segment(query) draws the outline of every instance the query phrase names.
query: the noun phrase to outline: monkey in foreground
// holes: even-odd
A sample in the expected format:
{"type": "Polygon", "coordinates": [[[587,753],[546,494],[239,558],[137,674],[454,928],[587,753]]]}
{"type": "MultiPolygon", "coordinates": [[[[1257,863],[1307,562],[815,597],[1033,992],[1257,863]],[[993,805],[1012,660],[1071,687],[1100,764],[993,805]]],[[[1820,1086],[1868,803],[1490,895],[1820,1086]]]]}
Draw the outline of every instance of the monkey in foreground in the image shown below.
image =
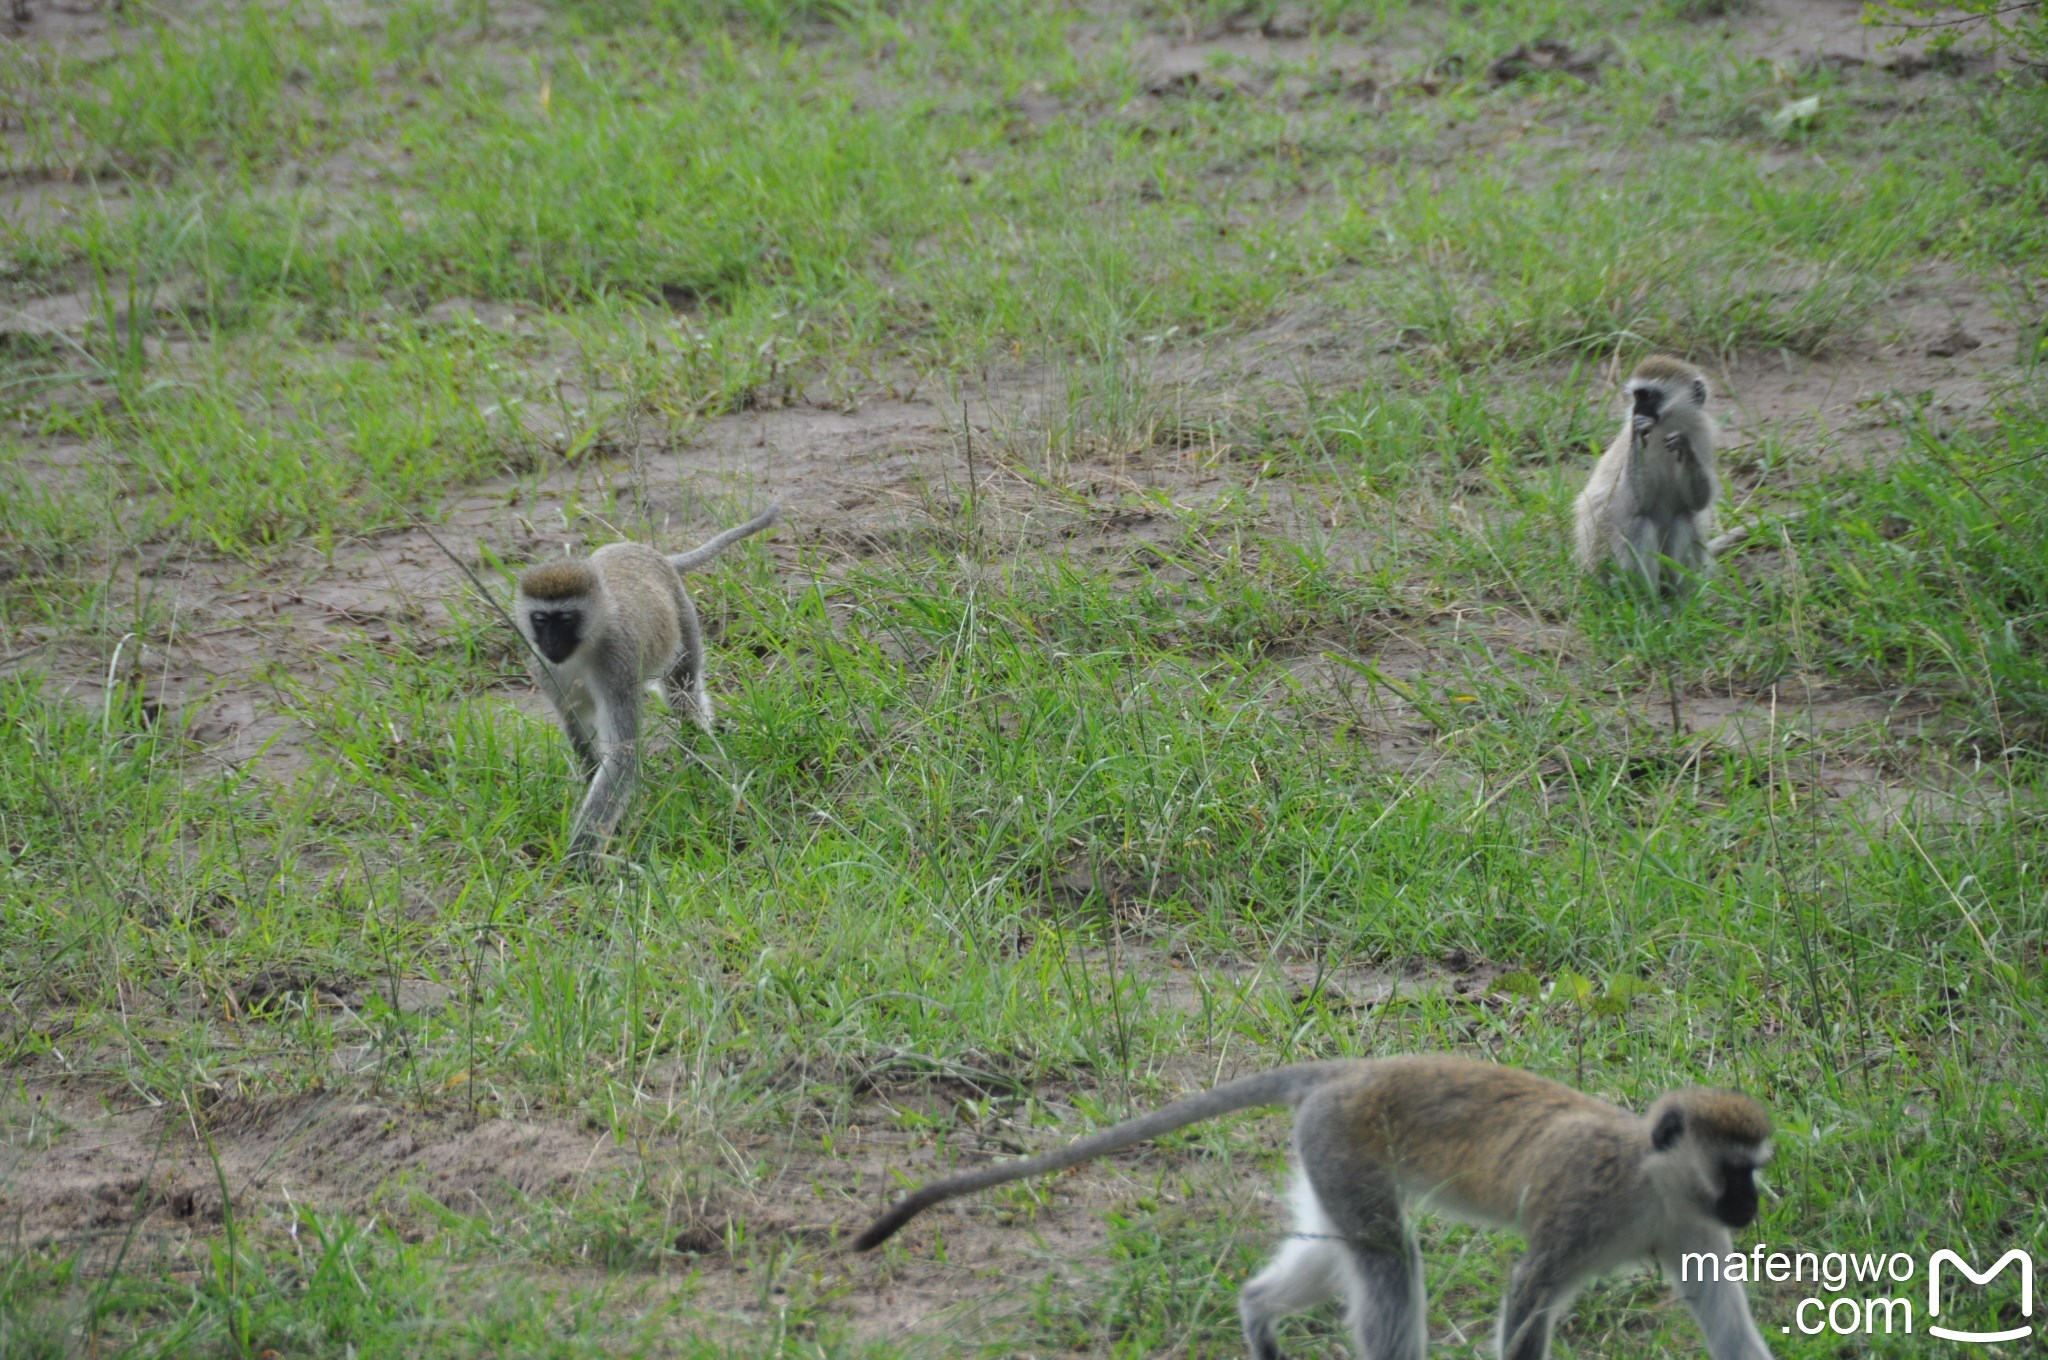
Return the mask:
{"type": "Polygon", "coordinates": [[[1750,1224],[1759,1208],[1754,1171],[1770,1159],[1770,1121],[1762,1105],[1739,1093],[1691,1087],[1665,1094],[1642,1117],[1555,1082],[1512,1068],[1444,1055],[1297,1064],[1232,1081],[1043,1154],[938,1180],[903,1198],[853,1240],[855,1250],[871,1250],[934,1203],[1013,1180],[1055,1172],[1198,1122],[1253,1107],[1286,1103],[1294,1108],[1294,1231],[1268,1266],[1240,1290],[1238,1311],[1253,1360],[1279,1360],[1275,1321],[1341,1296],[1360,1360],[1421,1360],[1427,1339],[1422,1261],[1402,1211],[1410,1204],[1523,1234],[1530,1247],[1514,1268],[1495,1336],[1502,1360],[1544,1360],[1556,1325],[1587,1278],[1645,1258],[1661,1264],[1694,1312],[1713,1360],[1770,1360],[1739,1281],[1691,1278],[1681,1259],[1702,1252],[1719,1262],[1732,1250],[1729,1230],[1750,1224]]]}
{"type": "Polygon", "coordinates": [[[1592,573],[1610,561],[1641,576],[1652,596],[1683,595],[1711,560],[1712,506],[1719,487],[1713,458],[1719,431],[1705,409],[1709,386],[1698,368],[1667,355],[1644,358],[1625,385],[1631,409],[1600,459],[1575,505],[1577,554],[1581,569],[1592,573]],[[1662,569],[1666,560],[1679,570],[1667,578],[1662,569]]]}
{"type": "Polygon", "coordinates": [[[593,856],[614,831],[636,784],[642,688],[661,694],[664,681],[681,697],[692,722],[709,732],[714,718],[704,676],[704,648],[698,615],[682,581],[682,573],[707,563],[732,543],[771,527],[780,517],[779,505],[685,553],[666,555],[647,545],[624,541],[604,546],[582,560],[551,562],[527,570],[518,581],[514,620],[532,650],[589,788],[569,839],[572,860],[593,856]]]}

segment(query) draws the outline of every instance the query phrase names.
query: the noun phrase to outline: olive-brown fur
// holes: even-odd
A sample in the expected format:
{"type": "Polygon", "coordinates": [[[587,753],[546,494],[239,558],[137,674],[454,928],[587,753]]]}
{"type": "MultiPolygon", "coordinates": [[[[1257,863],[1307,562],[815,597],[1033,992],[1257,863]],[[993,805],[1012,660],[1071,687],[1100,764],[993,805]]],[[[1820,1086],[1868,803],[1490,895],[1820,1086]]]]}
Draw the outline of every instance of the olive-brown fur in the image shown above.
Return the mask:
{"type": "Polygon", "coordinates": [[[1647,1118],[1653,1125],[1664,1108],[1679,1108],[1685,1112],[1689,1123],[1729,1142],[1762,1144],[1772,1136],[1772,1125],[1767,1111],[1755,1100],[1737,1091],[1706,1088],[1687,1088],[1668,1094],[1652,1106],[1647,1118]]]}
{"type": "MultiPolygon", "coordinates": [[[[1646,1257],[1676,1270],[1687,1252],[1724,1253],[1731,1239],[1717,1214],[1744,1197],[1754,1210],[1753,1169],[1768,1159],[1769,1117],[1760,1105],[1740,1093],[1689,1088],[1659,1098],[1649,1119],[1535,1074],[1460,1057],[1420,1056],[1297,1064],[1226,1083],[1046,1153],[937,1180],[902,1198],[852,1240],[857,1251],[877,1247],[918,1213],[946,1199],[1024,1177],[1053,1173],[1202,1120],[1261,1105],[1295,1106],[1296,1228],[1273,1261],[1239,1293],[1245,1338],[1255,1360],[1279,1360],[1275,1320],[1341,1294],[1346,1299],[1355,1348],[1366,1360],[1420,1360],[1427,1341],[1420,1256],[1403,1211],[1412,1205],[1520,1232],[1530,1241],[1503,1303],[1497,1341],[1504,1360],[1544,1360],[1551,1333],[1578,1287],[1594,1274],[1646,1257]]],[[[1699,1320],[1714,1360],[1769,1360],[1739,1282],[1675,1280],[1699,1320]]]]}
{"type": "Polygon", "coordinates": [[[586,560],[552,562],[531,568],[519,578],[519,591],[532,599],[552,602],[576,597],[588,593],[597,583],[596,574],[586,560]]]}
{"type": "Polygon", "coordinates": [[[594,855],[613,832],[637,783],[641,698],[650,685],[681,700],[690,719],[708,732],[714,720],[703,672],[704,650],[699,618],[681,579],[684,572],[709,561],[731,543],[772,526],[780,516],[773,506],[746,523],[727,530],[687,553],[667,554],[633,541],[605,545],[583,560],[545,563],[525,571],[519,582],[513,618],[533,653],[535,668],[557,710],[581,771],[590,784],[571,833],[570,856],[581,861],[594,855]]]}
{"type": "Polygon", "coordinates": [[[1636,367],[1632,376],[1639,380],[1665,379],[1688,382],[1698,375],[1698,370],[1692,365],[1674,356],[1663,354],[1653,354],[1643,359],[1636,367]]]}

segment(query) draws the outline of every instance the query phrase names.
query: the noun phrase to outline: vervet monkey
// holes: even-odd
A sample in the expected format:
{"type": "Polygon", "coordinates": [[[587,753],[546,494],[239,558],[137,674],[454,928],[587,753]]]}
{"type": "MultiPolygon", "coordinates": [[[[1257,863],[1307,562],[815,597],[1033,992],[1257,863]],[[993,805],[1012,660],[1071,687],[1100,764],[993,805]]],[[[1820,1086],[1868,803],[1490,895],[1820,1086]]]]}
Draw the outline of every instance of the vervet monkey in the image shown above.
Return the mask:
{"type": "Polygon", "coordinates": [[[1749,1225],[1759,1208],[1754,1172],[1770,1158],[1768,1114],[1755,1100],[1735,1092],[1688,1087],[1659,1097],[1644,1117],[1522,1070],[1448,1056],[1301,1063],[1233,1081],[1040,1155],[942,1179],[901,1199],[853,1240],[855,1250],[872,1250],[924,1209],[953,1197],[1021,1178],[1056,1172],[1203,1120],[1262,1105],[1294,1106],[1294,1232],[1268,1266],[1240,1290],[1239,1306],[1245,1340],[1255,1360],[1279,1360],[1276,1320],[1341,1296],[1360,1360],[1421,1360],[1427,1339],[1422,1263],[1403,1211],[1411,1205],[1522,1234],[1530,1247],[1514,1269],[1495,1336],[1502,1360],[1544,1360],[1554,1326],[1587,1278],[1644,1258],[1661,1264],[1692,1309],[1714,1360],[1770,1360],[1739,1281],[1689,1278],[1680,1258],[1706,1252],[1719,1262],[1732,1250],[1729,1229],[1749,1225]]]}
{"type": "Polygon", "coordinates": [[[679,696],[692,722],[709,732],[714,718],[704,676],[704,651],[699,617],[681,579],[683,573],[709,561],[734,542],[771,527],[780,517],[779,505],[685,553],[666,555],[647,545],[624,541],[601,547],[585,559],[547,563],[527,570],[519,580],[514,610],[516,624],[529,643],[589,789],[571,830],[570,857],[585,858],[599,850],[615,829],[637,781],[641,691],[661,692],[665,680],[679,696]]]}
{"type": "Polygon", "coordinates": [[[1719,431],[1705,409],[1709,389],[1704,375],[1691,365],[1670,356],[1654,355],[1642,360],[1624,387],[1631,407],[1576,502],[1577,560],[1584,571],[1594,572],[1610,561],[1641,576],[1653,596],[1684,593],[1709,564],[1713,505],[1718,489],[1714,458],[1719,431]],[[1679,570],[1668,578],[1662,568],[1667,560],[1679,570]]]}

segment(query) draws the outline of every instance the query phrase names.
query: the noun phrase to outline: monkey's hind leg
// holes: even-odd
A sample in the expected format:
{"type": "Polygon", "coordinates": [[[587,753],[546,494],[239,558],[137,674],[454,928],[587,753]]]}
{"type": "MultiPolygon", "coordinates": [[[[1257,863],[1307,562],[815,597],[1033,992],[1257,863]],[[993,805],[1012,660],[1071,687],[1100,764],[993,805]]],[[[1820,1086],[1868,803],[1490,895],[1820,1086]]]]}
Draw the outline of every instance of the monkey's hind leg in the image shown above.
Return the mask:
{"type": "Polygon", "coordinates": [[[682,706],[684,714],[693,725],[705,732],[714,730],[715,716],[704,678],[701,654],[693,660],[687,657],[677,663],[667,676],[668,691],[682,706]]]}
{"type": "Polygon", "coordinates": [[[1291,1196],[1295,1204],[1294,1236],[1285,1242],[1271,1262],[1240,1290],[1238,1303],[1245,1342],[1253,1360],[1282,1360],[1275,1327],[1281,1318],[1316,1307],[1340,1294],[1345,1268],[1341,1243],[1302,1174],[1297,1173],[1291,1196]]]}
{"type": "Polygon", "coordinates": [[[689,720],[701,730],[708,733],[714,729],[715,716],[705,679],[705,656],[700,620],[688,593],[677,586],[679,628],[681,643],[676,660],[666,677],[672,693],[678,697],[689,720]]]}
{"type": "Polygon", "coordinates": [[[1710,552],[1695,515],[1682,514],[1673,521],[1664,552],[1672,566],[1668,589],[1675,599],[1683,601],[1700,585],[1709,568],[1710,552]]]}
{"type": "Polygon", "coordinates": [[[1420,1247],[1397,1221],[1355,1240],[1349,1249],[1355,1296],[1348,1319],[1360,1355],[1375,1360],[1423,1360],[1426,1347],[1426,1303],[1420,1247]],[[1380,1239],[1380,1232],[1391,1232],[1391,1239],[1380,1239]]]}
{"type": "Polygon", "coordinates": [[[1643,582],[1650,599],[1655,600],[1660,597],[1664,545],[1656,520],[1649,515],[1637,515],[1627,524],[1619,555],[1622,564],[1643,582]]]}
{"type": "Polygon", "coordinates": [[[1302,1148],[1316,1148],[1305,1160],[1313,1169],[1312,1188],[1325,1218],[1341,1241],[1343,1273],[1340,1278],[1347,1301],[1347,1320],[1361,1360],[1423,1360],[1427,1342],[1426,1301],[1420,1250],[1403,1216],[1397,1183],[1386,1169],[1359,1152],[1340,1109],[1318,1110],[1312,1098],[1298,1118],[1302,1148]]]}

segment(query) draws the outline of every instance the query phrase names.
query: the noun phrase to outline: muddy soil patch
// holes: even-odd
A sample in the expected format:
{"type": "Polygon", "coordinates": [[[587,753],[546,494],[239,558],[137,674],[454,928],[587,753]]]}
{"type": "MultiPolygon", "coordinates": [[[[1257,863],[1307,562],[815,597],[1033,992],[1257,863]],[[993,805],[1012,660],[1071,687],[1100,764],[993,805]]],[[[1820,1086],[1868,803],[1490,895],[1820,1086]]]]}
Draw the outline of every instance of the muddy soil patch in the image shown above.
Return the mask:
{"type": "MultiPolygon", "coordinates": [[[[1970,278],[1948,264],[1921,266],[1891,294],[1883,322],[1815,357],[1786,351],[1743,351],[1724,360],[1693,354],[1715,383],[1711,407],[1722,430],[1723,503],[1716,509],[1724,523],[1742,520],[1744,506],[1843,467],[1881,464],[1904,447],[1896,422],[1909,405],[1922,406],[1937,427],[1966,425],[2016,389],[2021,333],[2006,299],[1983,281],[1970,278]],[[1764,463],[1766,440],[1785,446],[1787,455],[1764,463]]],[[[1620,355],[1586,370],[1551,366],[1540,375],[1558,385],[1578,381],[1586,406],[1612,412],[1629,356],[1620,355]]],[[[1609,433],[1603,414],[1601,439],[1609,433]]]]}
{"type": "Polygon", "coordinates": [[[1739,519],[1746,501],[1848,466],[1882,465],[1905,445],[1896,421],[1913,404],[1920,404],[1937,429],[1967,424],[2015,387],[2019,329],[1999,297],[1949,266],[1924,267],[1899,287],[1887,309],[1885,323],[1864,340],[1845,345],[1823,359],[1801,358],[1788,353],[1743,355],[1713,369],[1721,384],[1720,418],[1731,443],[1724,464],[1729,511],[1721,517],[1739,519]],[[1768,435],[1791,451],[1773,466],[1758,466],[1759,443],[1768,435]]]}
{"type": "MultiPolygon", "coordinates": [[[[408,1234],[429,1225],[411,1208],[416,1194],[460,1214],[503,1223],[595,1196],[624,1196],[636,1185],[699,1181],[670,1151],[637,1157],[619,1147],[609,1132],[572,1119],[491,1118],[476,1122],[337,1093],[228,1098],[200,1111],[164,1106],[112,1110],[80,1088],[32,1083],[0,1105],[0,1228],[19,1249],[52,1249],[80,1259],[88,1272],[179,1260],[215,1232],[231,1208],[245,1235],[288,1230],[302,1210],[376,1217],[408,1234]]],[[[1003,1285],[1022,1266],[1057,1271],[1077,1286],[1112,1234],[1104,1210],[1158,1194],[1157,1171],[1168,1164],[1187,1177],[1206,1210],[1249,1219],[1275,1197],[1271,1177],[1234,1178],[1217,1159],[1144,1148],[1042,1187],[1042,1203],[1032,1211],[973,1202],[931,1216],[906,1233],[907,1260],[851,1256],[845,1237],[898,1192],[897,1172],[920,1176],[1044,1146],[1058,1131],[1014,1121],[1015,1102],[956,1118],[940,1155],[929,1132],[904,1133],[893,1121],[898,1103],[920,1107],[919,1129],[945,1124],[954,1097],[915,1084],[859,1101],[828,1155],[802,1139],[731,1132],[727,1150],[746,1164],[746,1175],[718,1177],[710,1192],[674,1195],[665,1240],[647,1242],[649,1269],[685,1290],[691,1317],[749,1334],[773,1318],[792,1288],[821,1290],[858,1337],[877,1338],[987,1329],[1027,1305],[1032,1292],[1003,1285]],[[945,1251],[930,1250],[943,1230],[945,1251]]],[[[1285,1140],[1283,1120],[1256,1133],[1231,1160],[1247,1164],[1270,1160],[1285,1140]]],[[[1037,1094],[1071,1113],[1078,1088],[1053,1083],[1037,1094]]]]}
{"type": "MultiPolygon", "coordinates": [[[[490,573],[489,556],[516,565],[585,549],[623,533],[680,547],[701,540],[771,500],[784,505],[785,522],[761,541],[786,575],[828,577],[880,554],[1002,561],[1015,552],[1087,553],[1107,545],[1162,540],[1176,529],[1169,510],[1198,506],[1253,477],[1208,441],[1155,449],[1150,435],[1049,432],[1050,409],[1064,399],[1041,374],[988,383],[958,406],[889,397],[854,408],[803,403],[704,420],[683,436],[650,432],[624,457],[478,484],[433,521],[342,543],[329,557],[309,547],[285,550],[258,566],[194,553],[177,545],[145,544],[111,575],[125,611],[164,621],[149,636],[89,637],[31,629],[12,642],[7,670],[35,669],[80,704],[101,708],[108,683],[139,690],[146,712],[162,715],[218,760],[287,775],[305,764],[305,728],[293,715],[319,703],[356,648],[432,647],[451,621],[450,607],[484,608],[445,545],[505,602],[510,584],[490,573]]],[[[94,455],[74,448],[66,458],[32,455],[20,466],[58,479],[94,455]]]]}
{"type": "MultiPolygon", "coordinates": [[[[847,1240],[901,1191],[905,1178],[920,1180],[1053,1145],[1068,1134],[1059,1127],[1022,1119],[1016,1102],[981,1103],[973,1116],[944,1093],[905,1089],[855,1107],[852,1123],[836,1132],[829,1156],[803,1142],[747,1149],[761,1173],[747,1190],[726,1189],[678,1218],[674,1246],[690,1276],[690,1314],[715,1330],[753,1336],[797,1293],[831,1301],[827,1310],[861,1340],[983,1336],[1029,1308],[1046,1275],[1078,1290],[1091,1271],[1101,1272],[1113,1230],[1107,1214],[1141,1199],[1155,1202],[1162,1168],[1190,1181],[1204,1209],[1254,1223],[1262,1201],[1276,1201],[1277,1177],[1229,1176],[1220,1160],[1147,1146],[1034,1187],[1039,1193],[1029,1205],[981,1198],[947,1206],[912,1225],[901,1237],[902,1252],[857,1255],[846,1249],[847,1240]],[[899,1102],[919,1109],[922,1132],[906,1132],[895,1124],[892,1106],[899,1102]]],[[[1231,1160],[1242,1168],[1275,1156],[1286,1138],[1283,1120],[1250,1134],[1231,1160]]],[[[1055,1083],[1034,1094],[1068,1110],[1078,1088],[1055,1083]]]]}
{"type": "MultiPolygon", "coordinates": [[[[1183,954],[1136,950],[1120,961],[1120,969],[1149,983],[1148,1000],[1153,1008],[1191,1016],[1202,1013],[1222,1014],[1243,1006],[1256,990],[1273,989],[1294,1006],[1367,1014],[1422,997],[1490,1004],[1495,982],[1509,969],[1461,951],[1442,959],[1410,959],[1385,963],[1344,962],[1320,958],[1192,958],[1183,954]]],[[[1188,1077],[1199,1085],[1221,1080],[1213,1066],[1192,1060],[1188,1077]]],[[[1098,951],[1084,951],[1084,956],[1095,957],[1098,951]]]]}
{"type": "Polygon", "coordinates": [[[2008,62],[1985,53],[1979,44],[1967,41],[1939,57],[1930,56],[1925,38],[1916,35],[1901,43],[1898,28],[1865,24],[1864,5],[1857,0],[1695,0],[1690,9],[1700,22],[1724,25],[1733,36],[1738,52],[1750,58],[1787,66],[1820,65],[1849,71],[1870,66],[1906,80],[1931,72],[1989,71],[2008,62]]]}
{"type": "Polygon", "coordinates": [[[608,1133],[572,1120],[437,1117],[349,1094],[315,1093],[286,1097],[231,1097],[205,1108],[146,1107],[110,1112],[84,1092],[63,1086],[31,1086],[0,1104],[0,1129],[6,1129],[5,1174],[0,1177],[0,1224],[21,1245],[105,1241],[115,1249],[124,1235],[173,1236],[216,1229],[228,1204],[238,1214],[299,1205],[350,1213],[404,1211],[411,1193],[423,1194],[464,1214],[506,1211],[529,1199],[571,1199],[622,1172],[629,1162],[608,1133]]]}

